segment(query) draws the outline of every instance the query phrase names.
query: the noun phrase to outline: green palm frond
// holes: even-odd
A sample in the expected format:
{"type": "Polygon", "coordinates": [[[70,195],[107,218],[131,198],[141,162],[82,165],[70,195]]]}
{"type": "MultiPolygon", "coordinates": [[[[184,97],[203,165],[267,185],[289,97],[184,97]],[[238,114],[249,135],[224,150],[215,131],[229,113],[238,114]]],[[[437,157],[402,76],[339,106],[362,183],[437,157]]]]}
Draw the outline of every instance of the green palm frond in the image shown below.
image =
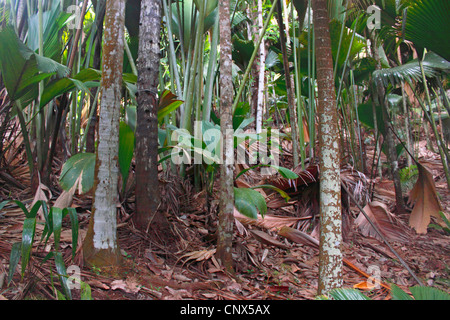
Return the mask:
{"type": "MultiPolygon", "coordinates": [[[[381,78],[381,79],[386,87],[390,82],[394,87],[405,81],[422,81],[421,69],[417,58],[405,64],[396,67],[377,70],[373,72],[373,78],[381,78]]],[[[450,73],[450,62],[444,59],[433,52],[428,52],[423,61],[423,66],[425,74],[428,78],[436,77],[443,73],[450,73]]]]}
{"type": "Polygon", "coordinates": [[[400,33],[404,30],[402,35],[404,39],[413,42],[416,48],[423,49],[425,48],[436,53],[450,62],[450,43],[448,40],[448,33],[450,29],[450,1],[446,0],[418,0],[411,3],[407,10],[406,20],[402,26],[396,26],[400,33]]]}

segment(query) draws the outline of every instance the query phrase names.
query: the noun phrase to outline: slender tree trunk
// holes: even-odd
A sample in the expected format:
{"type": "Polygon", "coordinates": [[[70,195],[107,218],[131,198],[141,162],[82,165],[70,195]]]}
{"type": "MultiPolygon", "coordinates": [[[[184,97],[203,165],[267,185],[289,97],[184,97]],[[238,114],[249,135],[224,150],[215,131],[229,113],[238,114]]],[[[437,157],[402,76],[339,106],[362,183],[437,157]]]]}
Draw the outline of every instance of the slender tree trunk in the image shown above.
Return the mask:
{"type": "Polygon", "coordinates": [[[164,215],[157,210],[160,200],[159,190],[157,153],[158,145],[158,128],[157,115],[158,101],[157,97],[159,78],[160,46],[161,11],[161,1],[155,0],[142,0],[141,5],[141,18],[140,22],[138,76],[137,89],[138,87],[137,105],[136,150],[136,212],[133,219],[139,229],[146,230],[151,222],[155,231],[165,231],[168,227],[168,222],[164,215]]]}
{"type": "MultiPolygon", "coordinates": [[[[265,56],[266,56],[264,39],[259,48],[259,61],[258,84],[257,96],[256,113],[256,133],[261,133],[262,129],[263,113],[264,109],[265,75],[265,56]]],[[[262,0],[258,0],[258,34],[261,34],[263,27],[263,19],[262,4],[262,0]]]]}
{"type": "Polygon", "coordinates": [[[284,69],[287,95],[291,129],[291,133],[293,149],[293,159],[294,167],[299,166],[300,148],[299,141],[298,120],[294,92],[295,90],[293,78],[290,73],[287,52],[286,37],[284,31],[285,29],[283,19],[283,14],[282,5],[279,0],[276,5],[277,5],[277,19],[279,27],[280,33],[280,40],[283,58],[283,63],[284,69]]]}
{"type": "MultiPolygon", "coordinates": [[[[93,69],[100,69],[101,65],[101,57],[103,29],[103,24],[106,4],[106,0],[98,0],[97,3],[96,13],[97,23],[97,31],[95,43],[95,49],[93,61],[93,69]]],[[[96,110],[94,110],[91,120],[89,124],[89,128],[86,128],[87,132],[86,147],[86,152],[95,153],[95,142],[96,130],[98,122],[98,108],[94,101],[96,93],[99,88],[91,88],[91,92],[90,105],[92,109],[95,105],[96,110]]]]}
{"type": "MultiPolygon", "coordinates": [[[[397,155],[395,145],[395,139],[389,114],[388,113],[388,108],[385,93],[385,89],[381,79],[377,78],[375,81],[376,94],[374,96],[374,103],[380,103],[382,110],[383,122],[385,123],[384,142],[386,146],[386,153],[390,166],[391,176],[393,180],[396,199],[396,210],[397,214],[405,214],[405,207],[402,192],[397,155]]],[[[371,37],[374,44],[374,58],[377,62],[376,70],[381,70],[381,65],[380,58],[378,52],[378,45],[375,37],[371,37]]]]}
{"type": "Polygon", "coordinates": [[[124,46],[124,34],[125,0],[117,0],[115,1],[107,1],[103,53],[101,98],[98,138],[98,144],[96,160],[94,187],[94,195],[92,213],[83,247],[84,259],[88,265],[107,266],[120,264],[121,257],[117,241],[117,222],[116,218],[118,197],[118,183],[119,173],[118,158],[119,136],[119,123],[121,96],[124,46]]]}
{"type": "Polygon", "coordinates": [[[312,1],[315,33],[318,91],[319,134],[320,154],[320,239],[319,262],[319,279],[318,294],[324,294],[333,289],[342,286],[342,273],[343,259],[341,250],[342,240],[341,201],[340,168],[340,151],[337,108],[336,103],[336,96],[333,75],[333,66],[329,28],[329,20],[327,10],[327,0],[312,1]]]}
{"type": "Polygon", "coordinates": [[[232,245],[234,222],[234,188],[233,184],[234,176],[234,153],[232,127],[233,84],[232,81],[232,49],[231,36],[230,13],[230,0],[219,1],[220,48],[221,48],[220,59],[220,108],[221,132],[223,140],[222,163],[220,167],[220,187],[218,235],[217,250],[217,257],[228,272],[233,272],[232,249],[232,245]]]}

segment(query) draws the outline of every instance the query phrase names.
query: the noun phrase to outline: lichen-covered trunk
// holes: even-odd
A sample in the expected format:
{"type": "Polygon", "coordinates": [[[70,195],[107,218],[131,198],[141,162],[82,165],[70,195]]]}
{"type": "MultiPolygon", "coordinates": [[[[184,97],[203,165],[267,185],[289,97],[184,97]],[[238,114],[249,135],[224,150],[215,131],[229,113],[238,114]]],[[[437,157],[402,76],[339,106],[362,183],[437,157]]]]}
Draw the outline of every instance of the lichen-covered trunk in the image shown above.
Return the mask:
{"type": "MultiPolygon", "coordinates": [[[[259,61],[258,88],[257,95],[256,118],[256,133],[262,133],[262,127],[264,107],[265,80],[265,65],[266,53],[264,39],[259,48],[259,61]]],[[[262,0],[258,0],[258,34],[261,34],[263,27],[263,15],[262,0]]]]}
{"type": "Polygon", "coordinates": [[[219,1],[219,6],[220,46],[221,50],[220,55],[220,109],[221,131],[223,142],[223,161],[220,167],[219,212],[219,219],[217,237],[217,257],[228,272],[232,272],[233,268],[232,253],[232,243],[234,223],[234,191],[233,187],[234,173],[234,155],[232,127],[232,114],[233,94],[232,71],[232,50],[231,37],[230,14],[230,0],[219,1]]]}
{"type": "Polygon", "coordinates": [[[313,7],[316,50],[318,93],[319,137],[320,155],[320,244],[319,257],[319,277],[318,294],[324,294],[334,288],[342,287],[342,273],[343,259],[341,250],[342,240],[340,166],[340,156],[338,118],[335,89],[333,75],[333,66],[329,28],[329,20],[327,10],[327,0],[312,1],[313,7]]]}
{"type": "Polygon", "coordinates": [[[119,265],[121,258],[117,240],[117,222],[116,218],[118,198],[118,183],[119,173],[118,158],[119,136],[119,123],[121,96],[124,43],[124,30],[125,0],[118,0],[114,1],[107,1],[103,51],[101,98],[98,137],[98,144],[96,160],[93,204],[90,222],[83,246],[84,261],[89,265],[104,266],[119,265]]]}
{"type": "Polygon", "coordinates": [[[141,5],[141,14],[140,21],[138,62],[137,103],[136,154],[136,211],[133,219],[139,229],[146,230],[152,224],[152,229],[161,231],[169,226],[164,215],[157,210],[160,198],[158,186],[158,164],[157,160],[158,138],[158,128],[157,115],[158,101],[157,97],[159,78],[160,48],[161,8],[161,0],[142,0],[141,5]]]}

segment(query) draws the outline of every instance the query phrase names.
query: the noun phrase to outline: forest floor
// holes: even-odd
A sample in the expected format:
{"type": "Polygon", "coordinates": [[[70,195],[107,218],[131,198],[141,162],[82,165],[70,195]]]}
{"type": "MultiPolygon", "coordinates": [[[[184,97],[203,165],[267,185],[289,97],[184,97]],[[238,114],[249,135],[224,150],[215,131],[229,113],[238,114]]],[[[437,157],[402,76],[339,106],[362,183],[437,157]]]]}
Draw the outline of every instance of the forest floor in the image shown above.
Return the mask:
{"type": "MultiPolygon", "coordinates": [[[[206,196],[205,192],[196,192],[191,183],[177,183],[162,175],[161,179],[164,208],[172,227],[174,242],[163,244],[150,235],[135,229],[130,214],[133,210],[133,195],[122,203],[119,212],[118,236],[123,260],[122,266],[118,268],[83,267],[81,244],[88,224],[92,199],[90,195],[76,195],[72,205],[79,212],[80,227],[78,251],[73,261],[71,254],[71,234],[69,221],[65,222],[61,238],[61,246],[67,267],[72,265],[80,266],[80,279],[90,285],[92,298],[99,300],[176,300],[183,299],[206,300],[310,300],[316,298],[318,282],[318,248],[311,243],[281,236],[274,224],[289,221],[289,226],[299,229],[314,237],[317,233],[317,213],[314,208],[318,204],[312,199],[307,203],[298,191],[304,191],[314,199],[314,183],[292,192],[290,202],[281,206],[269,201],[268,217],[281,217],[286,220],[270,223],[271,219],[254,221],[238,219],[234,240],[235,275],[224,274],[214,257],[215,247],[214,234],[217,218],[217,200],[206,196]]],[[[374,300],[390,299],[389,291],[384,285],[393,283],[408,292],[408,288],[418,283],[383,241],[374,237],[364,236],[355,223],[360,210],[353,204],[347,205],[343,252],[345,260],[343,275],[345,288],[357,287],[374,300]],[[379,276],[383,285],[372,287],[366,281],[368,275],[379,276]]],[[[32,260],[23,280],[17,271],[11,283],[7,284],[9,260],[12,244],[21,240],[24,216],[18,207],[11,206],[0,212],[0,299],[14,300],[29,299],[55,299],[56,295],[52,287],[52,277],[56,272],[52,259],[40,264],[51,247],[34,244],[32,260]]],[[[449,293],[450,287],[450,237],[442,231],[429,226],[427,234],[418,234],[408,226],[410,206],[405,215],[392,215],[397,227],[392,229],[402,235],[390,239],[389,243],[424,285],[434,286],[449,293]]],[[[439,157],[423,146],[422,160],[432,172],[444,212],[450,213],[450,198],[439,157]]],[[[12,186],[0,180],[0,200],[17,199],[30,203],[33,198],[29,188],[22,189],[17,186],[12,186]]],[[[385,179],[375,184],[374,199],[384,203],[390,211],[394,209],[394,195],[391,181],[385,179]]],[[[22,185],[29,185],[25,178],[26,164],[15,168],[11,173],[22,185]]],[[[39,239],[43,228],[38,224],[35,239],[39,239]]],[[[72,290],[74,300],[80,298],[80,290],[72,290]]],[[[54,285],[60,291],[59,283],[55,278],[54,285]]]]}

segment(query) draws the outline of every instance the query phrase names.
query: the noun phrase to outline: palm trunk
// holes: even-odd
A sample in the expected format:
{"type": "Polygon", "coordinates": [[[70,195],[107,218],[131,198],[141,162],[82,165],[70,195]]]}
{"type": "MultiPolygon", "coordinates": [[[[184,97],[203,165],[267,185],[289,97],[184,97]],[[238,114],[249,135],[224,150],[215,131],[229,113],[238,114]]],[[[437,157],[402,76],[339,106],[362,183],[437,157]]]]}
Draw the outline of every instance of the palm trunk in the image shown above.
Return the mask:
{"type": "MultiPolygon", "coordinates": [[[[265,44],[263,39],[259,49],[259,61],[258,84],[257,96],[256,113],[256,133],[261,133],[262,129],[263,113],[264,109],[265,75],[265,44]]],[[[258,0],[258,34],[261,34],[263,27],[263,19],[262,4],[262,0],[258,0]]]]}
{"type": "MultiPolygon", "coordinates": [[[[101,0],[97,2],[96,15],[97,30],[95,44],[94,54],[93,61],[93,65],[92,65],[94,69],[100,69],[101,65],[102,35],[103,37],[103,24],[106,4],[106,0],[101,0]]],[[[96,129],[98,121],[98,110],[90,110],[92,113],[91,121],[89,123],[89,127],[86,128],[87,132],[86,145],[86,152],[95,153],[95,137],[96,129]]],[[[92,88],[91,93],[90,104],[91,108],[98,109],[94,101],[98,88],[92,88]]]]}
{"type": "MultiPolygon", "coordinates": [[[[405,213],[404,203],[400,179],[397,155],[395,145],[394,134],[392,131],[392,127],[389,114],[388,113],[388,108],[385,93],[385,89],[381,79],[375,79],[374,103],[378,103],[381,105],[382,109],[383,122],[385,123],[385,132],[384,141],[386,144],[386,155],[390,164],[391,174],[393,180],[396,200],[396,212],[400,215],[405,213]]],[[[374,53],[374,58],[377,63],[376,69],[380,71],[381,67],[380,58],[378,52],[378,45],[375,37],[373,37],[374,53]]]]}
{"type": "Polygon", "coordinates": [[[223,152],[222,163],[220,167],[220,187],[218,235],[217,250],[217,256],[227,271],[232,272],[233,268],[232,253],[232,244],[234,221],[234,191],[233,187],[234,175],[234,167],[233,163],[234,153],[233,143],[232,126],[233,86],[232,79],[232,49],[231,36],[230,13],[230,0],[220,1],[219,7],[220,43],[221,52],[220,57],[220,108],[221,132],[223,139],[223,152]]]}
{"type": "Polygon", "coordinates": [[[338,121],[336,98],[333,75],[333,67],[329,29],[329,22],[327,10],[327,0],[312,1],[313,7],[316,51],[318,91],[319,135],[320,157],[320,239],[319,262],[319,279],[318,294],[324,294],[332,289],[342,286],[342,273],[343,259],[341,250],[342,238],[341,203],[340,168],[340,155],[338,121]]]}
{"type": "Polygon", "coordinates": [[[285,28],[282,16],[283,16],[282,4],[279,0],[276,5],[277,5],[277,17],[280,33],[280,40],[283,58],[283,62],[285,77],[287,96],[290,119],[291,130],[291,134],[293,149],[293,162],[295,168],[299,165],[300,151],[298,125],[298,120],[295,100],[294,91],[294,83],[293,78],[290,73],[287,52],[286,36],[284,32],[285,28]]]}
{"type": "Polygon", "coordinates": [[[158,146],[158,132],[157,111],[158,105],[157,94],[159,78],[160,43],[161,13],[161,2],[157,0],[143,0],[141,4],[141,11],[138,74],[137,118],[136,137],[136,212],[133,218],[138,228],[144,230],[148,229],[150,221],[153,225],[152,229],[160,231],[167,229],[168,223],[164,215],[158,212],[159,199],[157,150],[158,146]]]}
{"type": "Polygon", "coordinates": [[[117,242],[117,222],[116,218],[118,197],[118,183],[119,173],[118,158],[119,136],[119,123],[121,96],[124,43],[125,0],[117,0],[115,1],[107,1],[105,20],[105,26],[103,54],[101,99],[98,138],[98,146],[96,159],[93,207],[88,229],[83,246],[84,260],[89,265],[102,266],[119,265],[121,257],[117,242]]]}

